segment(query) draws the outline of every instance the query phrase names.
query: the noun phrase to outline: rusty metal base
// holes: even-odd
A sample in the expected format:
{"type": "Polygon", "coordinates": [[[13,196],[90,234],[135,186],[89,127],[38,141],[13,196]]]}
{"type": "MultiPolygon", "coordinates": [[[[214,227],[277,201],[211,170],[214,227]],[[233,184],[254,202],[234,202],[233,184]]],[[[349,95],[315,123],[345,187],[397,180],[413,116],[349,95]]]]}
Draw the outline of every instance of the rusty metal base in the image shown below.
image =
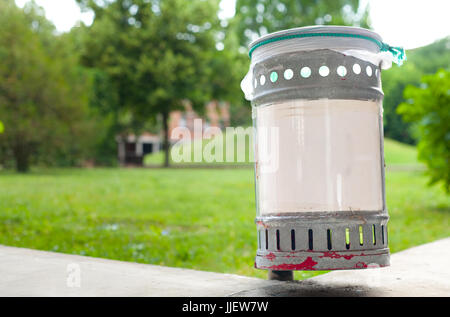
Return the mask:
{"type": "Polygon", "coordinates": [[[259,269],[280,270],[284,271],[289,270],[316,271],[314,270],[337,270],[360,269],[389,266],[389,248],[366,251],[318,251],[264,252],[258,252],[255,261],[255,267],[259,269]]]}
{"type": "Polygon", "coordinates": [[[258,233],[258,248],[255,263],[256,268],[276,271],[309,270],[333,270],[360,269],[389,266],[389,252],[387,236],[387,225],[388,217],[386,213],[361,212],[318,213],[310,213],[282,216],[268,216],[256,218],[258,233]]]}

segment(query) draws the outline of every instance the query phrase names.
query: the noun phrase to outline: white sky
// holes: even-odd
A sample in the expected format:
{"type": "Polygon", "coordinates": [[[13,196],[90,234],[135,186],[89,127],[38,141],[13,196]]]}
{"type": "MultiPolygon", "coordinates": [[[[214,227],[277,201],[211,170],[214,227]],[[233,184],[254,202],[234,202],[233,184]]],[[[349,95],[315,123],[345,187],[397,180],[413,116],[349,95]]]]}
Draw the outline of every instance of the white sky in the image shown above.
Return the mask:
{"type": "MultiPolygon", "coordinates": [[[[385,42],[392,46],[402,46],[407,49],[411,49],[417,47],[429,44],[436,40],[450,35],[450,0],[361,0],[363,4],[369,3],[370,9],[370,14],[374,30],[381,35],[385,42]]],[[[34,0],[45,9],[47,18],[53,22],[58,30],[62,32],[68,31],[77,21],[81,20],[89,25],[92,21],[93,17],[92,13],[81,13],[79,7],[74,0],[34,0]]],[[[222,0],[220,18],[233,17],[235,8],[235,0],[222,0]]],[[[15,0],[17,4],[22,7],[29,0],[15,0]]]]}

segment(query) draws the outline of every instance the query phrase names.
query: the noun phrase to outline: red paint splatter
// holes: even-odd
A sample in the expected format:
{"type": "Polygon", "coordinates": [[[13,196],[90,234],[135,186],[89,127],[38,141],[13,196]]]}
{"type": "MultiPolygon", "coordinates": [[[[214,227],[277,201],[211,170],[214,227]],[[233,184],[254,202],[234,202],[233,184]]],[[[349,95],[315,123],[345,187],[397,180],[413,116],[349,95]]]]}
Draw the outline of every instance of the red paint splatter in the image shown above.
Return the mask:
{"type": "MultiPolygon", "coordinates": [[[[262,267],[254,266],[257,268],[262,269],[283,270],[313,270],[311,271],[318,270],[329,271],[336,270],[340,270],[361,269],[365,269],[369,268],[369,266],[362,262],[358,263],[352,267],[348,266],[349,267],[340,267],[322,268],[318,269],[314,268],[308,269],[296,268],[295,265],[283,265],[267,267],[262,267]]],[[[384,265],[380,265],[376,268],[382,268],[387,267],[390,265],[386,265],[382,264],[384,265]]]]}
{"type": "Polygon", "coordinates": [[[262,221],[257,221],[257,226],[261,226],[265,228],[269,228],[267,227],[269,226],[262,221]]]}
{"type": "Polygon", "coordinates": [[[355,268],[359,269],[366,268],[367,268],[367,264],[363,262],[359,262],[355,264],[355,268]]]}
{"type": "Polygon", "coordinates": [[[276,265],[268,267],[268,269],[275,270],[315,270],[314,266],[319,263],[314,261],[313,261],[311,257],[308,257],[305,261],[299,264],[284,264],[276,265]]]}
{"type": "Polygon", "coordinates": [[[321,258],[327,257],[332,258],[343,258],[347,260],[349,260],[353,258],[355,256],[359,256],[356,254],[339,254],[336,252],[331,251],[329,252],[323,252],[323,255],[318,257],[321,258]]]}
{"type": "Polygon", "coordinates": [[[275,254],[274,254],[270,252],[268,254],[264,256],[266,258],[271,261],[272,261],[276,258],[275,254]]]}

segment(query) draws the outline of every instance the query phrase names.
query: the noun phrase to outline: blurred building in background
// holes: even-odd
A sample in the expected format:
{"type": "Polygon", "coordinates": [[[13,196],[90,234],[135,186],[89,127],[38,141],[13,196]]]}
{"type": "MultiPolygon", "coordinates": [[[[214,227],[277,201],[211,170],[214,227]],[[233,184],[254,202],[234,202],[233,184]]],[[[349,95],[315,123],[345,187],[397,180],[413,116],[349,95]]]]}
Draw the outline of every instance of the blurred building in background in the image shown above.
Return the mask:
{"type": "MultiPolygon", "coordinates": [[[[210,127],[216,127],[222,130],[230,125],[230,121],[229,102],[224,102],[212,101],[206,104],[204,109],[205,113],[204,118],[194,111],[190,102],[186,101],[184,104],[184,110],[180,110],[172,111],[169,116],[169,137],[172,144],[178,140],[170,138],[174,129],[180,127],[186,128],[190,131],[190,135],[192,139],[196,137],[203,137],[203,131],[210,127]],[[194,133],[194,120],[202,119],[202,134],[194,133]]],[[[133,165],[142,167],[145,155],[151,154],[161,151],[163,146],[163,130],[160,133],[156,134],[148,132],[144,132],[140,135],[130,134],[126,136],[117,136],[116,139],[118,150],[118,160],[120,165],[124,166],[133,165]]]]}
{"type": "Polygon", "coordinates": [[[115,137],[118,145],[118,159],[120,165],[136,165],[140,166],[143,165],[143,159],[145,155],[157,152],[161,150],[162,146],[162,139],[160,135],[157,135],[145,132],[138,136],[131,134],[125,137],[115,137]]]}
{"type": "Polygon", "coordinates": [[[194,120],[199,119],[203,120],[202,128],[205,129],[209,127],[216,127],[223,129],[230,125],[230,115],[229,108],[230,106],[228,102],[211,101],[205,105],[205,114],[203,118],[194,111],[190,102],[186,101],[184,104],[184,110],[173,111],[170,113],[169,126],[169,138],[172,134],[173,129],[180,127],[184,127],[189,129],[192,138],[197,136],[194,132],[194,120]]]}

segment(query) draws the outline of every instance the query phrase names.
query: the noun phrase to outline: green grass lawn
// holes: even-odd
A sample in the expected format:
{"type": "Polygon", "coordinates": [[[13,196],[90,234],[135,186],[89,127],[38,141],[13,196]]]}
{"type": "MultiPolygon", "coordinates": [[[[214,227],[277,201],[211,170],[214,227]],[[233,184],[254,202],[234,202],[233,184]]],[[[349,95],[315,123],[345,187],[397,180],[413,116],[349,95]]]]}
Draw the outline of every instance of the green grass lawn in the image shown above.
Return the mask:
{"type": "Polygon", "coordinates": [[[388,139],[384,140],[385,155],[386,165],[394,165],[398,164],[405,165],[414,165],[419,164],[417,160],[417,153],[416,148],[410,145],[404,144],[394,140],[388,139]]]}
{"type": "MultiPolygon", "coordinates": [[[[266,272],[253,269],[256,242],[253,169],[52,169],[48,170],[35,170],[26,176],[6,171],[0,172],[0,244],[138,262],[264,277],[266,272]]],[[[397,171],[387,173],[387,199],[390,216],[389,235],[391,252],[396,252],[406,248],[450,236],[450,198],[438,187],[426,187],[427,178],[419,171],[397,171]]],[[[315,273],[297,272],[296,278],[308,277],[315,273]]]]}

